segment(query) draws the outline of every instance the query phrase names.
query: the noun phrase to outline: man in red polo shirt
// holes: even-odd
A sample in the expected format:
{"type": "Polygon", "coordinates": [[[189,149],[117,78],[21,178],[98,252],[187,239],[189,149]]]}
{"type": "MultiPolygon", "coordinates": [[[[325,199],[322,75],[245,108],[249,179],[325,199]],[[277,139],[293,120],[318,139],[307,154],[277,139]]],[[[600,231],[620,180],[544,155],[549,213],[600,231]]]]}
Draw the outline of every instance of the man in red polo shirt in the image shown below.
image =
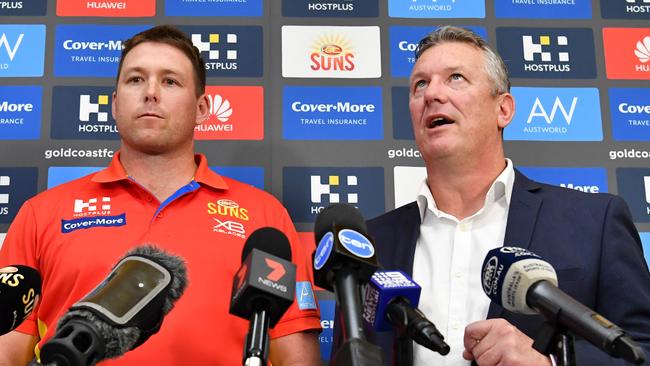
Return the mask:
{"type": "Polygon", "coordinates": [[[30,317],[14,331],[0,337],[0,365],[24,365],[39,354],[40,348],[54,334],[58,320],[70,307],[103,280],[113,266],[129,249],[144,243],[151,243],[185,259],[188,269],[189,286],[166,318],[160,330],[142,345],[119,358],[102,363],[108,365],[232,365],[241,363],[243,343],[249,323],[228,313],[232,279],[241,264],[241,253],[247,236],[259,227],[273,226],[285,233],[291,244],[293,261],[297,266],[297,288],[309,296],[299,297],[270,333],[270,360],[273,365],[315,365],[321,361],[316,336],[320,328],[319,314],[311,291],[313,278],[309,255],[300,242],[286,209],[270,194],[212,172],[204,156],[194,153],[193,129],[209,116],[209,102],[205,94],[205,67],[199,53],[185,34],[172,27],[160,26],[141,33],[126,42],[120,62],[112,109],[121,137],[121,148],[106,169],[43,192],[25,203],[7,233],[0,255],[0,265],[22,264],[37,268],[43,279],[42,300],[30,317]]]}

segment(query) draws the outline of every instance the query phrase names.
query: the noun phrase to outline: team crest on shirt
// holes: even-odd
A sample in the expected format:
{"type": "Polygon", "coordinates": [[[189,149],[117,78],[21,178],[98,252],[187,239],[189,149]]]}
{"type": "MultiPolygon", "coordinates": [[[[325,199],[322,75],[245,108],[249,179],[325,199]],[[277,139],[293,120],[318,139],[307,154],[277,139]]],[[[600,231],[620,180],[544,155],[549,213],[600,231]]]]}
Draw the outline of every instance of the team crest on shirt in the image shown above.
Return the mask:
{"type": "Polygon", "coordinates": [[[207,213],[212,216],[215,223],[213,227],[213,231],[218,233],[235,236],[244,239],[246,238],[246,228],[244,222],[250,221],[249,212],[246,208],[240,206],[238,202],[228,199],[220,199],[215,202],[207,202],[207,213]]]}
{"type": "Polygon", "coordinates": [[[111,197],[103,196],[97,196],[84,199],[79,199],[75,198],[73,202],[72,213],[73,218],[69,220],[61,219],[61,233],[68,233],[80,229],[87,229],[95,227],[104,227],[121,226],[126,225],[126,213],[114,214],[111,207],[111,197]]]}

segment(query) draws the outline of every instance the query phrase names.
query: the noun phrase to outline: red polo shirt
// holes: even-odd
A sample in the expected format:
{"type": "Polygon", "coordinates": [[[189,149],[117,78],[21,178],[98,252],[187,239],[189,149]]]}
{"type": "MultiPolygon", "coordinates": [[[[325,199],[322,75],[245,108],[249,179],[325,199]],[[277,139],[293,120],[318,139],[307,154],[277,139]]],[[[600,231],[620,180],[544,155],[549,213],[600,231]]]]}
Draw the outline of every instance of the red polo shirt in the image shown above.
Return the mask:
{"type": "Polygon", "coordinates": [[[36,351],[54,334],[58,320],[68,309],[104,279],[110,270],[127,251],[143,243],[151,243],[185,259],[188,270],[188,288],[164,320],[160,331],[139,347],[116,360],[103,363],[107,365],[233,365],[241,363],[244,339],[248,329],[248,322],[228,313],[233,278],[241,264],[241,253],[247,236],[259,227],[273,226],[285,233],[291,243],[292,260],[297,266],[297,280],[301,294],[269,335],[274,338],[309,329],[320,330],[319,313],[311,292],[313,280],[310,257],[300,242],[286,209],[270,194],[243,183],[219,175],[210,170],[203,155],[196,155],[198,167],[193,181],[162,203],[145,189],[128,177],[120,163],[118,152],[107,169],[45,191],[25,202],[9,230],[0,253],[0,265],[22,264],[34,267],[40,272],[43,282],[42,299],[35,312],[16,330],[42,338],[36,351]]]}

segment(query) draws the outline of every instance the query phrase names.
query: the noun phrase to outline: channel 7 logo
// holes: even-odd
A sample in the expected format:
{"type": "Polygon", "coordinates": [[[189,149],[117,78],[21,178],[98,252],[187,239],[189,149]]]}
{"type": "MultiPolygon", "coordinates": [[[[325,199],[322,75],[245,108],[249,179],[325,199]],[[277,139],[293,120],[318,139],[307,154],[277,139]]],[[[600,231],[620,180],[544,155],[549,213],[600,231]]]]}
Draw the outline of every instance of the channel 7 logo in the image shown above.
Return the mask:
{"type": "Polygon", "coordinates": [[[342,168],[320,168],[286,167],[283,170],[283,201],[293,219],[299,222],[313,222],[320,211],[331,204],[340,203],[347,203],[356,207],[368,218],[376,216],[384,212],[385,208],[384,189],[384,169],[380,167],[342,168]]]}

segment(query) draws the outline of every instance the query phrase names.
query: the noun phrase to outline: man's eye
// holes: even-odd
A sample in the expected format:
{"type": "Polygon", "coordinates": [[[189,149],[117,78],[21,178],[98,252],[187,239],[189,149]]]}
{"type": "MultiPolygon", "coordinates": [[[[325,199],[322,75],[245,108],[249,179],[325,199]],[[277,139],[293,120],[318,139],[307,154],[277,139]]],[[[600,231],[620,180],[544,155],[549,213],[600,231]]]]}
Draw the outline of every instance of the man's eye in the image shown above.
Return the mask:
{"type": "Polygon", "coordinates": [[[164,82],[165,84],[170,85],[176,85],[178,84],[175,80],[171,79],[165,79],[164,82]]]}
{"type": "Polygon", "coordinates": [[[418,80],[414,85],[414,89],[420,89],[426,87],[427,84],[426,81],[422,80],[418,80]]]}
{"type": "Polygon", "coordinates": [[[451,81],[452,80],[462,80],[464,79],[463,75],[456,73],[455,73],[450,76],[451,81]]]}
{"type": "Polygon", "coordinates": [[[138,76],[133,76],[135,77],[131,77],[128,79],[127,80],[128,83],[137,83],[143,81],[143,78],[138,76]]]}

